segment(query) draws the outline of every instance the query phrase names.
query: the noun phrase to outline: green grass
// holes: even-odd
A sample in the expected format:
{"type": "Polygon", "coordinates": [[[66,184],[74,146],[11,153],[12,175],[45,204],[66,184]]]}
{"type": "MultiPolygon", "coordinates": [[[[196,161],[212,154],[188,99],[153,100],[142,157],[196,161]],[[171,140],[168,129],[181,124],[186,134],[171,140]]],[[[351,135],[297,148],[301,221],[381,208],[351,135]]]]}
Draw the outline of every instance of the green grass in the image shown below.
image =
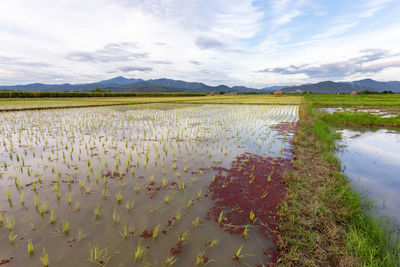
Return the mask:
{"type": "Polygon", "coordinates": [[[382,95],[358,95],[354,96],[346,95],[319,94],[318,94],[306,95],[306,99],[310,101],[313,105],[318,106],[326,106],[337,107],[341,106],[346,107],[384,107],[399,110],[400,108],[400,94],[382,95]]]}
{"type": "Polygon", "coordinates": [[[395,117],[381,117],[377,115],[373,115],[363,112],[339,112],[332,114],[326,114],[322,115],[322,120],[331,124],[338,126],[379,126],[396,127],[400,127],[400,115],[395,117]]]}
{"type": "Polygon", "coordinates": [[[281,218],[279,224],[279,229],[283,234],[282,239],[279,243],[281,252],[280,265],[287,266],[397,266],[400,261],[400,244],[398,237],[389,235],[394,226],[384,219],[372,216],[371,202],[361,197],[361,193],[351,188],[349,180],[340,173],[340,164],[334,153],[337,136],[335,129],[317,114],[312,113],[313,104],[307,96],[308,103],[302,103],[300,110],[300,119],[293,142],[293,150],[296,155],[293,165],[295,169],[285,174],[285,182],[288,190],[287,197],[280,210],[281,218]]]}

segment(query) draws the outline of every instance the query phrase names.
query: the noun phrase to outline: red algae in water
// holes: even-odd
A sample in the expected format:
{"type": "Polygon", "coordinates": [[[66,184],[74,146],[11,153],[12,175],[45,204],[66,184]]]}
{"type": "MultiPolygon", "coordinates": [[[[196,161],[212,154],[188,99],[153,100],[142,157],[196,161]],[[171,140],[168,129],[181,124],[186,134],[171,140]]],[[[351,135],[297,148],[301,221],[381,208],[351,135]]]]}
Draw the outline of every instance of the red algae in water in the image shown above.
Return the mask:
{"type": "Polygon", "coordinates": [[[140,237],[147,238],[151,238],[153,236],[153,232],[148,230],[144,230],[144,231],[140,236],[140,237]]]}
{"type": "MultiPolygon", "coordinates": [[[[239,156],[232,164],[231,168],[227,169],[222,167],[213,167],[217,172],[215,179],[209,186],[209,194],[215,202],[213,207],[208,211],[207,218],[213,218],[217,223],[222,210],[223,212],[223,218],[222,225],[226,231],[232,234],[243,234],[246,225],[253,224],[265,238],[270,239],[275,243],[277,242],[277,212],[280,205],[286,194],[286,189],[281,178],[285,170],[291,168],[291,158],[276,158],[259,156],[254,154],[247,153],[239,156]],[[251,220],[251,214],[255,217],[251,220]]],[[[275,248],[270,248],[267,253],[270,257],[271,262],[275,262],[277,258],[277,252],[275,248]]]]}

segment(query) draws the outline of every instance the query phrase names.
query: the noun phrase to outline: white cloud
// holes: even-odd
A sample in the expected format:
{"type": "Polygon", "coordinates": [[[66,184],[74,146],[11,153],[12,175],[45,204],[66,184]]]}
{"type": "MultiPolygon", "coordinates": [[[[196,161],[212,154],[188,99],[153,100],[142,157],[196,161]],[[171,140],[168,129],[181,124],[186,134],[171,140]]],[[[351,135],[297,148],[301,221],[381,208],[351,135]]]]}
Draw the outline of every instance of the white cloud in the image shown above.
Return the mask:
{"type": "MultiPolygon", "coordinates": [[[[117,75],[124,75],[146,79],[163,77],[206,82],[213,84],[244,85],[261,87],[272,84],[308,82],[307,76],[300,74],[287,75],[253,72],[268,67],[294,65],[316,61],[320,64],[340,61],[365,48],[382,48],[395,53],[400,39],[397,35],[400,23],[398,16],[392,18],[392,23],[377,20],[375,15],[391,5],[393,12],[400,9],[400,4],[387,0],[370,0],[356,13],[351,13],[357,5],[343,8],[346,12],[332,18],[323,4],[312,0],[281,0],[277,1],[235,0],[145,0],[102,0],[80,1],[76,0],[62,1],[38,0],[2,0],[0,6],[0,84],[13,84],[23,82],[87,82],[110,78],[117,75]],[[370,17],[381,24],[373,29],[366,29],[355,34],[346,35],[370,17]],[[324,27],[319,27],[318,20],[325,22],[324,27]]],[[[385,69],[386,78],[395,77],[396,71],[385,69]]]]}

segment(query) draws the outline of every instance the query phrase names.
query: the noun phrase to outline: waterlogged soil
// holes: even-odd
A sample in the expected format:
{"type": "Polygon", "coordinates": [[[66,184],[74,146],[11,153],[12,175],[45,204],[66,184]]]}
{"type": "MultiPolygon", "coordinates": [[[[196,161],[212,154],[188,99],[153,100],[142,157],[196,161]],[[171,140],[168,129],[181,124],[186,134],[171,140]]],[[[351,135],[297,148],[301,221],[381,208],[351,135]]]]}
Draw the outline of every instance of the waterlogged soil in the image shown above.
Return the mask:
{"type": "Polygon", "coordinates": [[[337,112],[349,111],[350,112],[362,112],[367,113],[372,115],[376,115],[382,117],[382,118],[395,117],[400,115],[400,112],[398,111],[384,109],[368,108],[358,108],[340,107],[332,108],[334,107],[329,107],[327,108],[317,108],[318,111],[327,112],[325,113],[333,114],[337,112]]]}
{"type": "Polygon", "coordinates": [[[342,164],[342,169],[346,176],[350,178],[355,186],[371,199],[375,201],[375,208],[377,213],[388,216],[398,225],[400,225],[400,193],[400,133],[398,130],[382,129],[345,129],[340,131],[343,138],[338,142],[340,148],[337,154],[342,164]]]}
{"type": "Polygon", "coordinates": [[[280,176],[290,165],[292,155],[290,149],[298,115],[298,106],[248,106],[152,104],[148,105],[20,112],[0,114],[0,209],[1,213],[0,248],[0,263],[9,266],[41,266],[45,248],[51,266],[93,266],[105,264],[109,266],[187,266],[206,264],[213,266],[264,266],[276,260],[277,220],[276,212],[286,192],[280,176]],[[102,249],[99,257],[95,258],[89,254],[97,246],[102,249]],[[32,256],[27,251],[30,239],[34,247],[32,256]]]}

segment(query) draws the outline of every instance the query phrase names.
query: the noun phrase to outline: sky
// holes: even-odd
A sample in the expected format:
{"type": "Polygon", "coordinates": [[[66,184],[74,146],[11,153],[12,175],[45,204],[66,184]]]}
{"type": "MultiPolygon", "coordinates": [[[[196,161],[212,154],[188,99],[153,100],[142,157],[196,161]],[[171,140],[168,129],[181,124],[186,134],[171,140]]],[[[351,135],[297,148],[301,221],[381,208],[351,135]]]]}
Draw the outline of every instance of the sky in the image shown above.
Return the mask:
{"type": "Polygon", "coordinates": [[[349,81],[370,78],[382,81],[400,80],[400,0],[394,0],[255,0],[37,0],[0,0],[0,85],[10,85],[40,82],[53,84],[94,82],[119,76],[147,79],[166,78],[205,83],[209,85],[240,85],[257,88],[275,85],[288,85],[310,83],[328,80],[349,81]]]}

